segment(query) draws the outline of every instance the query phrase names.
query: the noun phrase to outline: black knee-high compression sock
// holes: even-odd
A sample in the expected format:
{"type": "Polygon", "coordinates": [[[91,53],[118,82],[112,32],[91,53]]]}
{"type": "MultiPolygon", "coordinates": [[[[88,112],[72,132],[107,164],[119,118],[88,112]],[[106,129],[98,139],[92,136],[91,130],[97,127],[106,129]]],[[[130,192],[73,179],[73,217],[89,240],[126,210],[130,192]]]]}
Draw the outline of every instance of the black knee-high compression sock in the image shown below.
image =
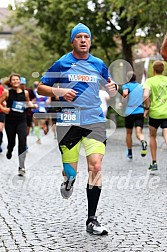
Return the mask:
{"type": "Polygon", "coordinates": [[[128,155],[132,155],[132,149],[128,149],[128,155]]]}
{"type": "Polygon", "coordinates": [[[96,211],[100,195],[101,191],[101,188],[97,186],[93,186],[93,187],[88,184],[87,185],[87,192],[88,208],[88,221],[91,216],[93,216],[91,217],[95,216],[96,211]]]}

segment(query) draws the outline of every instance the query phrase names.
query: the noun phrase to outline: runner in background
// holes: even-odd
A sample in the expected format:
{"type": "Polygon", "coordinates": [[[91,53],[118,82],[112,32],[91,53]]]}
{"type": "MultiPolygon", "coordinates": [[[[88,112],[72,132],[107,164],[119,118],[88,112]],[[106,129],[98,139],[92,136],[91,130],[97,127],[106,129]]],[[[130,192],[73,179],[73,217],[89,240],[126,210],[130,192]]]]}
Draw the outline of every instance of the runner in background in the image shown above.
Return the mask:
{"type": "Polygon", "coordinates": [[[153,64],[153,77],[148,78],[145,83],[144,86],[144,93],[143,98],[145,106],[145,111],[144,115],[145,117],[149,117],[149,126],[150,144],[150,148],[152,160],[148,169],[152,172],[156,171],[158,170],[157,157],[157,131],[160,126],[162,128],[163,136],[166,144],[167,146],[167,77],[163,75],[164,67],[164,63],[161,61],[155,61],[153,64]]]}
{"type": "Polygon", "coordinates": [[[57,138],[56,133],[56,128],[57,116],[57,112],[60,112],[61,110],[61,108],[57,107],[56,106],[56,101],[59,101],[59,96],[54,96],[56,97],[49,97],[49,103],[47,111],[49,114],[50,112],[52,116],[49,116],[49,117],[51,121],[52,129],[54,136],[55,140],[57,138]]]}
{"type": "Polygon", "coordinates": [[[22,176],[25,174],[25,169],[26,147],[27,128],[25,108],[26,106],[31,107],[36,107],[36,105],[31,102],[29,98],[29,95],[27,90],[22,90],[20,87],[20,80],[21,78],[19,74],[15,73],[11,75],[10,75],[9,79],[5,81],[4,85],[5,84],[9,86],[9,89],[4,91],[1,97],[0,98],[0,104],[6,100],[6,108],[1,105],[0,106],[0,108],[5,114],[5,128],[8,142],[7,147],[7,151],[6,155],[7,159],[11,159],[12,157],[12,153],[16,143],[16,134],[18,137],[18,153],[19,163],[18,174],[22,176]]]}
{"type": "MultiPolygon", "coordinates": [[[[3,150],[2,149],[3,135],[4,123],[5,119],[5,115],[2,111],[1,109],[0,111],[0,154],[3,150]]],[[[3,91],[4,93],[4,88],[2,84],[2,80],[0,80],[0,96],[1,98],[3,91]]],[[[2,104],[0,105],[5,105],[3,104],[2,104]]]]}
{"type": "MultiPolygon", "coordinates": [[[[21,81],[20,88],[23,90],[27,90],[29,94],[30,102],[31,100],[34,104],[35,103],[36,97],[32,88],[28,87],[27,86],[27,82],[25,77],[21,77],[21,81]]],[[[31,127],[32,129],[33,127],[33,115],[32,108],[26,108],[25,113],[26,111],[27,127],[27,136],[29,135],[31,127]]]]}
{"type": "Polygon", "coordinates": [[[144,118],[143,97],[143,88],[141,84],[136,81],[136,74],[131,71],[127,73],[127,76],[128,82],[122,86],[123,93],[122,95],[124,99],[123,98],[123,103],[125,103],[125,121],[126,135],[127,155],[128,160],[132,160],[133,156],[132,149],[132,138],[133,128],[135,125],[135,133],[138,140],[140,141],[141,145],[141,155],[142,157],[146,156],[147,152],[147,143],[144,139],[143,128],[144,122],[144,118]]]}
{"type": "Polygon", "coordinates": [[[40,96],[37,92],[37,89],[39,82],[35,81],[37,82],[34,82],[34,87],[35,101],[38,106],[38,108],[34,109],[33,112],[33,117],[34,131],[37,138],[37,143],[40,144],[41,144],[41,131],[40,133],[41,128],[42,128],[45,135],[48,133],[48,125],[46,124],[46,120],[48,119],[46,115],[47,113],[47,108],[49,104],[49,97],[41,95],[40,96]],[[37,118],[35,114],[35,113],[39,114],[40,118],[37,118]]]}

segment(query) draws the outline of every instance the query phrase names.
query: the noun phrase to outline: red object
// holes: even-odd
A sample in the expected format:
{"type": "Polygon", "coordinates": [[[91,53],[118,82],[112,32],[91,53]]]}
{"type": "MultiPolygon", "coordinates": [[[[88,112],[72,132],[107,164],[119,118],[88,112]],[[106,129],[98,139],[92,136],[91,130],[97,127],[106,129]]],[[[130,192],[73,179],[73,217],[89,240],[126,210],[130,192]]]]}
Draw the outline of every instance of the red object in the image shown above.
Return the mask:
{"type": "MultiPolygon", "coordinates": [[[[0,86],[0,96],[1,96],[4,90],[4,88],[1,84],[0,86]]],[[[2,112],[1,109],[0,112],[2,112]]],[[[3,104],[2,103],[2,105],[3,105],[3,104]]]]}

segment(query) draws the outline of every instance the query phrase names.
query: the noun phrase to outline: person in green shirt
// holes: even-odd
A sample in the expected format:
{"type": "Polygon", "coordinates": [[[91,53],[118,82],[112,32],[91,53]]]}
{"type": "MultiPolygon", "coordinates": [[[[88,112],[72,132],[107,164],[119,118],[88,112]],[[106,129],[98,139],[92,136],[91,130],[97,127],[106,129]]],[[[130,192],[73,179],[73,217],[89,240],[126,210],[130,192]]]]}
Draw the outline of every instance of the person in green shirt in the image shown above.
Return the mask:
{"type": "Polygon", "coordinates": [[[149,167],[149,171],[154,171],[158,170],[157,161],[157,144],[156,137],[158,128],[161,127],[163,132],[163,136],[165,140],[166,145],[167,143],[167,77],[162,75],[162,74],[164,70],[164,63],[161,61],[155,61],[153,64],[153,77],[148,78],[144,84],[144,92],[143,96],[145,107],[144,118],[149,117],[149,123],[150,145],[150,149],[152,158],[152,162],[149,167]]]}

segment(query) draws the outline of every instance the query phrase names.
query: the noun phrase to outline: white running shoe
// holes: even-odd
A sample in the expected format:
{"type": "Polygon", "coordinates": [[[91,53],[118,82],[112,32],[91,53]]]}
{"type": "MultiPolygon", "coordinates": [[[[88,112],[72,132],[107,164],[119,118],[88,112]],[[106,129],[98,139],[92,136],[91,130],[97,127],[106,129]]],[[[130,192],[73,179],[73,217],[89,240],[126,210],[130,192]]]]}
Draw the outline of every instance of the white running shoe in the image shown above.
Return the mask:
{"type": "Polygon", "coordinates": [[[24,176],[25,172],[25,168],[20,168],[19,166],[18,173],[19,176],[24,176]]]}
{"type": "Polygon", "coordinates": [[[108,233],[108,232],[105,227],[101,226],[101,224],[97,221],[97,217],[94,216],[89,222],[87,220],[86,227],[86,231],[91,234],[98,235],[102,235],[100,236],[104,235],[107,235],[108,233]]]}
{"type": "Polygon", "coordinates": [[[64,199],[68,199],[70,196],[71,198],[71,196],[73,192],[73,186],[75,179],[70,181],[68,180],[66,181],[61,184],[60,190],[61,194],[64,199]]]}

